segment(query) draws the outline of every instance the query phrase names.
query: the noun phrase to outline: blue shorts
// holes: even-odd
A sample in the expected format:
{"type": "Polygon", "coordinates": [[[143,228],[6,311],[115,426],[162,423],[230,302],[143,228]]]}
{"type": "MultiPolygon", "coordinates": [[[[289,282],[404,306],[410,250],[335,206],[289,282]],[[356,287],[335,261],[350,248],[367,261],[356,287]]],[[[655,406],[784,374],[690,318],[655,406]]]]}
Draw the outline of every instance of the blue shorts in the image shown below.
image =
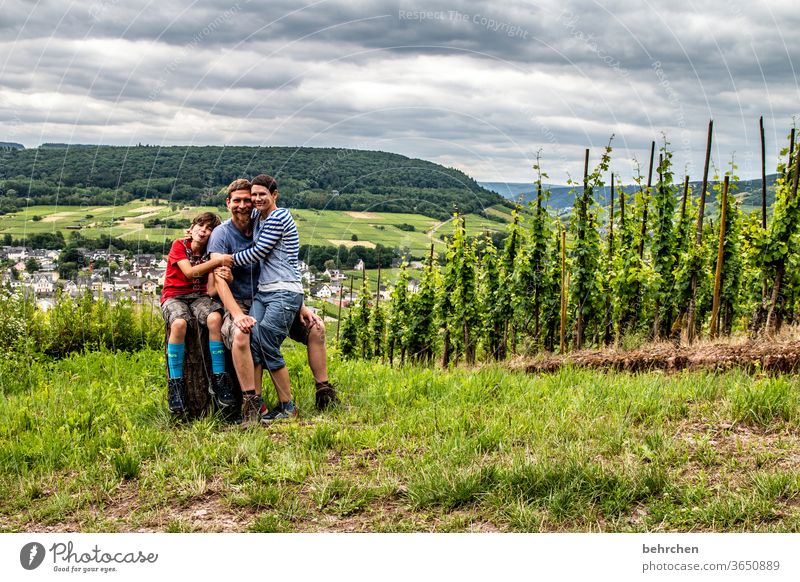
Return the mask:
{"type": "Polygon", "coordinates": [[[255,297],[249,313],[257,321],[257,325],[251,329],[251,348],[254,364],[266,367],[271,372],[285,367],[285,361],[280,351],[280,347],[285,338],[289,335],[292,325],[299,310],[303,303],[303,294],[289,291],[273,291],[271,292],[258,292],[255,297]]]}

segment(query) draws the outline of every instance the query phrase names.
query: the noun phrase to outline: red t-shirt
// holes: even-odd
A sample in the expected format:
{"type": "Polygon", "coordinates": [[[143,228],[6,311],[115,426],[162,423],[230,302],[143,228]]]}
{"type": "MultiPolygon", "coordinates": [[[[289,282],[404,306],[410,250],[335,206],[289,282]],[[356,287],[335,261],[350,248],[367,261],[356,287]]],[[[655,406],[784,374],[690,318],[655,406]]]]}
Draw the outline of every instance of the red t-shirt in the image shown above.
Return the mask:
{"type": "Polygon", "coordinates": [[[195,266],[209,260],[211,254],[193,255],[191,247],[191,238],[174,240],[167,259],[168,263],[161,298],[161,304],[166,298],[196,293],[207,293],[208,273],[198,278],[187,278],[183,273],[177,263],[182,260],[188,259],[191,265],[195,266]]]}

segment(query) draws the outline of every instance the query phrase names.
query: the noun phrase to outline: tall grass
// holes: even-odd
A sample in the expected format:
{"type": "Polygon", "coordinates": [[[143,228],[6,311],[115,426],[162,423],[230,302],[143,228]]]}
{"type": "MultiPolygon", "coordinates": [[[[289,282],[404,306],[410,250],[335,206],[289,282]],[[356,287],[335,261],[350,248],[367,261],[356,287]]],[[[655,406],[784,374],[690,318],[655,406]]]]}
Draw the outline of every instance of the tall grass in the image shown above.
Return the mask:
{"type": "Polygon", "coordinates": [[[486,531],[597,531],[800,531],[800,475],[793,458],[799,441],[797,383],[793,377],[756,380],[742,372],[626,375],[570,369],[539,376],[510,373],[493,366],[478,370],[394,369],[377,364],[330,361],[344,405],[322,415],[313,409],[313,383],[302,349],[285,345],[300,414],[300,420],[270,427],[231,427],[214,418],[174,425],[166,411],[163,351],[115,352],[105,349],[34,364],[26,377],[4,385],[0,409],[0,523],[7,532],[51,526],[82,531],[486,531]],[[200,519],[197,508],[207,509],[216,519],[200,519]]]}
{"type": "Polygon", "coordinates": [[[37,308],[32,296],[20,293],[10,294],[0,291],[0,353],[6,360],[31,358],[35,359],[41,356],[60,358],[72,353],[102,349],[133,352],[145,348],[157,348],[163,345],[164,324],[157,305],[136,304],[124,298],[111,302],[101,298],[94,298],[89,291],[75,299],[65,294],[59,294],[54,305],[46,311],[37,308]]]}

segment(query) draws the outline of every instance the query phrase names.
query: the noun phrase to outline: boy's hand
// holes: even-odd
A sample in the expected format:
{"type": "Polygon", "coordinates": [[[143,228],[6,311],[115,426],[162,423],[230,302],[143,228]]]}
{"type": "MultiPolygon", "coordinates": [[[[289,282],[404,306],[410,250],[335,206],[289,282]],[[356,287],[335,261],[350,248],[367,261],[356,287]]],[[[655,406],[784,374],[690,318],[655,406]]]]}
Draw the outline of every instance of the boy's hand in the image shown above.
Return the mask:
{"type": "Polygon", "coordinates": [[[220,255],[220,265],[226,267],[232,267],[233,265],[233,256],[228,254],[222,254],[224,255],[220,255]]]}
{"type": "Polygon", "coordinates": [[[258,322],[252,317],[248,315],[242,314],[234,317],[234,324],[244,333],[249,333],[252,327],[254,327],[258,322]]]}
{"type": "Polygon", "coordinates": [[[230,267],[221,266],[215,269],[214,272],[215,276],[229,283],[233,281],[233,276],[230,267]]]}

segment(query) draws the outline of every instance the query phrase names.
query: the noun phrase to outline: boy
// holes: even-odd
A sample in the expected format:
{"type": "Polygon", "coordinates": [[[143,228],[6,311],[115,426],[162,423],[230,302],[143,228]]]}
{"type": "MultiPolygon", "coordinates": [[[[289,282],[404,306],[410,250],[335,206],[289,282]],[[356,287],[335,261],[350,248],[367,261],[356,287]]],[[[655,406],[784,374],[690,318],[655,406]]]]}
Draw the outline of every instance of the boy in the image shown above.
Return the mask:
{"type": "Polygon", "coordinates": [[[209,331],[209,344],[212,362],[212,381],[209,390],[220,407],[231,406],[235,401],[230,381],[225,371],[224,350],[221,339],[222,305],[208,294],[215,293],[212,269],[222,266],[230,266],[231,262],[226,256],[210,260],[206,250],[208,239],[213,229],[221,223],[220,218],[214,213],[206,212],[195,217],[186,237],[173,242],[169,255],[161,301],[162,314],[170,331],[167,349],[169,378],[168,383],[168,408],[173,415],[181,415],[184,411],[185,383],[183,377],[184,343],[189,320],[194,316],[199,324],[206,325],[209,331]]]}

